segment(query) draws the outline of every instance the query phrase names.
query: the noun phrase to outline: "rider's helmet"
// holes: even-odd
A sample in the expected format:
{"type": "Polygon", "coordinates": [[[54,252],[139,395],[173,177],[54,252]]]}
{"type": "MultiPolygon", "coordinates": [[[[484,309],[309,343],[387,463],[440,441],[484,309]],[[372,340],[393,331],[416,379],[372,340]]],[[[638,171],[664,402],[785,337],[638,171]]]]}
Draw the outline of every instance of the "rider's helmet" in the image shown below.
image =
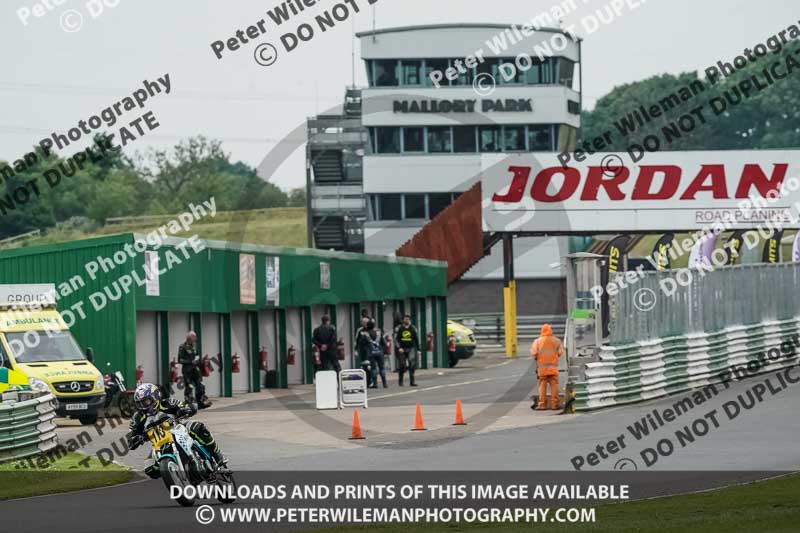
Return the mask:
{"type": "Polygon", "coordinates": [[[155,385],[148,383],[143,383],[136,388],[134,395],[134,401],[137,409],[145,413],[149,416],[154,415],[157,411],[160,399],[160,391],[155,385]]]}

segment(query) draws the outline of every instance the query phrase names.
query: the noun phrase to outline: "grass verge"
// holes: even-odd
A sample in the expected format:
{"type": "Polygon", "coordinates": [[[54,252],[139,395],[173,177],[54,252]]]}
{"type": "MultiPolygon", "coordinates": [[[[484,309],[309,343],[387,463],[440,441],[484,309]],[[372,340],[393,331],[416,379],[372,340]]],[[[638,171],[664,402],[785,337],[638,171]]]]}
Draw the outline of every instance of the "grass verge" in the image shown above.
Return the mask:
{"type": "MultiPolygon", "coordinates": [[[[233,240],[246,243],[288,247],[307,247],[306,218],[306,210],[302,208],[276,208],[246,211],[219,213],[213,218],[209,217],[196,221],[187,232],[176,234],[175,237],[189,237],[196,234],[202,239],[215,240],[233,240]]],[[[147,233],[157,229],[163,224],[176,217],[176,215],[166,215],[159,217],[132,219],[124,223],[101,226],[90,232],[67,229],[53,228],[44,235],[9,244],[2,248],[16,248],[63,242],[123,233],[147,233]]]]}
{"type": "Polygon", "coordinates": [[[130,481],[134,473],[124,467],[113,463],[104,467],[96,457],[92,457],[86,462],[87,456],[74,453],[69,453],[49,464],[46,468],[31,467],[22,469],[20,461],[0,464],[0,500],[37,496],[113,485],[130,481]]]}
{"type": "Polygon", "coordinates": [[[328,532],[351,533],[367,531],[379,533],[405,533],[409,531],[430,533],[535,531],[539,533],[571,531],[580,532],[603,532],[626,533],[640,532],[673,533],[693,532],[702,533],[720,533],[750,531],[775,533],[796,532],[800,526],[800,474],[703,493],[610,505],[596,506],[596,522],[591,524],[497,524],[463,525],[456,524],[363,526],[359,527],[342,527],[324,530],[328,532]]]}

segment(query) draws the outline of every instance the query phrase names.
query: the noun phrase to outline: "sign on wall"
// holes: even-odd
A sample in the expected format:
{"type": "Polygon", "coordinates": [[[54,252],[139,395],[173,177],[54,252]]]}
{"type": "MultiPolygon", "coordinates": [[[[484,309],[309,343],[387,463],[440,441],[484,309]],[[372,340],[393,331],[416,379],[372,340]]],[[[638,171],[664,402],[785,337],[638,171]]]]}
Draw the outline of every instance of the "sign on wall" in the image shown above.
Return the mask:
{"type": "Polygon", "coordinates": [[[240,300],[240,303],[244,305],[252,305],[256,304],[256,291],[255,268],[255,256],[250,254],[240,254],[239,259],[240,300]]]}
{"type": "Polygon", "coordinates": [[[49,283],[44,284],[8,284],[0,285],[0,303],[4,304],[19,305],[33,304],[42,306],[47,305],[52,305],[56,303],[56,289],[55,284],[49,283]]]}
{"type": "Polygon", "coordinates": [[[145,277],[145,294],[148,296],[160,296],[160,284],[159,261],[158,251],[145,251],[144,259],[145,277]]]}
{"type": "Polygon", "coordinates": [[[579,163],[574,161],[562,166],[556,154],[494,154],[482,156],[483,227],[489,232],[520,231],[551,233],[647,232],[703,229],[722,223],[729,230],[755,228],[770,222],[792,225],[797,219],[800,202],[800,151],[719,151],[715,152],[666,152],[645,154],[639,162],[633,163],[627,154],[596,154],[579,163]]]}
{"type": "Polygon", "coordinates": [[[322,289],[329,290],[331,286],[330,271],[330,263],[320,262],[320,288],[322,289]]]}
{"type": "Polygon", "coordinates": [[[280,307],[280,257],[266,257],[266,301],[268,306],[280,307]]]}

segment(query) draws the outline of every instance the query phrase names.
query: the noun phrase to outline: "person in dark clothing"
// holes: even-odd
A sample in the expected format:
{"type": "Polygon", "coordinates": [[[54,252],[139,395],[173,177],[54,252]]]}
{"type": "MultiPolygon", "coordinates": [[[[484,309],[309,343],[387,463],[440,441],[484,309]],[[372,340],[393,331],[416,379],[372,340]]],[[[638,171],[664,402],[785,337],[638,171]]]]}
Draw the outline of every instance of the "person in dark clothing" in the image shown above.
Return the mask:
{"type": "MultiPolygon", "coordinates": [[[[149,383],[143,383],[137,387],[134,393],[134,400],[136,411],[129,422],[129,431],[126,435],[128,446],[132,451],[144,442],[144,428],[147,418],[161,412],[177,417],[192,416],[198,412],[192,403],[162,398],[158,387],[149,383]]],[[[204,447],[221,467],[226,468],[227,462],[209,429],[202,422],[193,421],[185,424],[187,430],[192,438],[204,447]]]]}
{"type": "Polygon", "coordinates": [[[312,342],[319,349],[323,371],[335,370],[337,374],[342,370],[337,355],[337,336],[335,327],[330,322],[330,316],[324,315],[320,326],[313,331],[312,342]]]}
{"type": "Polygon", "coordinates": [[[199,409],[210,407],[211,405],[205,394],[205,388],[202,382],[202,377],[200,367],[202,361],[197,349],[196,342],[197,338],[195,332],[189,331],[186,336],[186,341],[178,347],[178,361],[182,366],[182,374],[184,386],[184,396],[187,403],[196,403],[199,409]]]}
{"type": "Polygon", "coordinates": [[[369,319],[367,323],[366,329],[359,334],[357,348],[361,361],[369,360],[370,365],[369,388],[378,388],[377,378],[379,374],[384,388],[388,388],[384,366],[384,350],[383,339],[381,331],[376,328],[375,320],[369,319]]]}
{"type": "Polygon", "coordinates": [[[356,332],[352,345],[359,359],[361,367],[365,372],[367,377],[367,386],[371,388],[372,383],[373,384],[370,360],[368,352],[362,352],[361,348],[362,336],[367,332],[367,325],[370,319],[366,316],[363,316],[365,311],[362,311],[362,317],[360,322],[360,326],[356,332]]]}
{"type": "Polygon", "coordinates": [[[403,322],[394,329],[394,341],[398,358],[399,374],[398,386],[403,386],[404,376],[407,369],[410,380],[410,386],[417,387],[414,376],[417,365],[417,352],[419,349],[419,341],[417,329],[411,322],[411,316],[407,314],[403,317],[403,322]]]}
{"type": "MultiPolygon", "coordinates": [[[[393,315],[392,336],[397,327],[402,324],[402,314],[399,312],[395,312],[393,315]]],[[[398,347],[393,341],[392,344],[394,352],[394,372],[397,373],[399,372],[399,356],[398,347]]]]}

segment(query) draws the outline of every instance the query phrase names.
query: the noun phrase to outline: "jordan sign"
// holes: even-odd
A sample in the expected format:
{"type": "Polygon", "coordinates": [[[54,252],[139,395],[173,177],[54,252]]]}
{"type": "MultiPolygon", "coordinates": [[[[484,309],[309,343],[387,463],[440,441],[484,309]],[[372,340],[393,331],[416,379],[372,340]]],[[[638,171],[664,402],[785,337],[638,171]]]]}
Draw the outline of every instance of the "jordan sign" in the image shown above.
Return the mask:
{"type": "Polygon", "coordinates": [[[766,225],[788,228],[797,227],[800,207],[800,151],[717,151],[711,152],[666,152],[650,154],[635,164],[624,154],[597,154],[583,162],[562,166],[555,154],[482,155],[483,228],[488,232],[572,233],[689,231],[715,227],[725,230],[748,229],[766,225]]]}

